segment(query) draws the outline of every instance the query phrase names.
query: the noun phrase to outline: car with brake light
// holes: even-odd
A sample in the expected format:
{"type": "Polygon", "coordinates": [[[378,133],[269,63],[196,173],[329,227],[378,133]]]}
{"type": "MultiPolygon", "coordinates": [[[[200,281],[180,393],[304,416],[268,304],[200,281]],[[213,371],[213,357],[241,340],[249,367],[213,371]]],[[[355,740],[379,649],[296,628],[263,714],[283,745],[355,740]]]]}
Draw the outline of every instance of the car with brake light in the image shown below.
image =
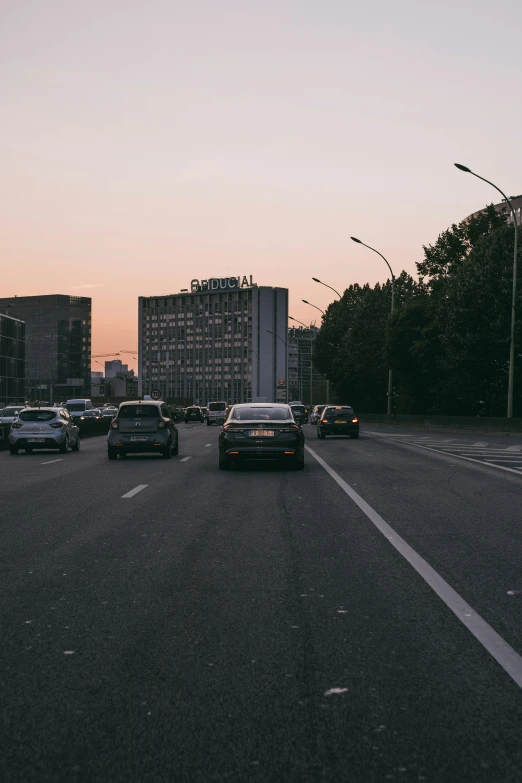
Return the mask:
{"type": "Polygon", "coordinates": [[[60,452],[66,454],[70,448],[74,451],[80,451],[80,435],[79,428],[70,414],[65,408],[44,407],[40,408],[24,408],[12,424],[8,439],[10,454],[15,456],[20,449],[24,449],[27,454],[36,449],[56,449],[60,452]]]}
{"type": "Polygon", "coordinates": [[[190,406],[186,408],[184,415],[184,420],[186,424],[191,421],[195,421],[204,422],[204,417],[201,408],[198,406],[190,406]]]}
{"type": "Polygon", "coordinates": [[[117,415],[111,422],[108,437],[108,458],[112,460],[132,454],[143,453],[156,453],[167,459],[178,454],[179,442],[179,434],[171,412],[163,401],[141,401],[125,402],[120,405],[117,415]]]}
{"type": "Polygon", "coordinates": [[[234,405],[221,431],[219,439],[219,470],[226,470],[232,465],[243,462],[260,463],[267,462],[282,465],[292,466],[299,470],[304,469],[304,437],[301,427],[296,423],[289,405],[274,403],[245,403],[234,405]]]}
{"type": "Polygon", "coordinates": [[[359,420],[351,406],[326,406],[322,413],[317,425],[317,437],[323,439],[329,436],[347,436],[353,439],[359,438],[359,420]]]}

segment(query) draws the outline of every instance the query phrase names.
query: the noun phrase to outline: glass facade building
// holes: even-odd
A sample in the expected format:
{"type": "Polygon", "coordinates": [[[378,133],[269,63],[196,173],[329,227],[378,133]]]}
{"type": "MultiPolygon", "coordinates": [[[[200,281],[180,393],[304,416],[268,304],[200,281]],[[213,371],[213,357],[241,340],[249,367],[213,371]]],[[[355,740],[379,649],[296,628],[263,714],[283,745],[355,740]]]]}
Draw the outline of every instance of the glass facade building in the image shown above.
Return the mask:
{"type": "Polygon", "coordinates": [[[26,349],[26,397],[32,401],[63,401],[69,397],[90,397],[91,319],[91,298],[61,295],[0,298],[0,311],[25,322],[26,349]]]}
{"type": "Polygon", "coordinates": [[[219,290],[199,290],[159,297],[139,297],[139,395],[149,394],[154,387],[160,390],[164,399],[203,405],[212,400],[223,400],[230,403],[251,401],[252,397],[262,396],[273,402],[278,396],[278,381],[286,378],[286,338],[288,319],[288,289],[253,285],[241,287],[227,285],[227,279],[223,278],[219,290]]]}
{"type": "Polygon", "coordinates": [[[25,403],[25,326],[24,322],[12,317],[0,314],[0,403],[25,403]]]}

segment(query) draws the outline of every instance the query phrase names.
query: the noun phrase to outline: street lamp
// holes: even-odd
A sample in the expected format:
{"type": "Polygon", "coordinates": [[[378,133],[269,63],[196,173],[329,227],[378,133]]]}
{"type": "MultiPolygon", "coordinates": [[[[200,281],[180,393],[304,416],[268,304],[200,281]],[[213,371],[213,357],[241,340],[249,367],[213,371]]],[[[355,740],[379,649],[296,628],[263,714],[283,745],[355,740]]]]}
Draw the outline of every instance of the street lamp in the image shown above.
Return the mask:
{"type": "Polygon", "coordinates": [[[325,313],[326,312],[317,306],[303,299],[302,302],[311,306],[318,310],[324,315],[325,313]]]}
{"type": "Polygon", "coordinates": [[[285,348],[285,380],[286,398],[286,402],[288,402],[288,358],[287,341],[275,332],[270,330],[266,329],[267,332],[275,336],[280,339],[283,344],[285,348]]]}
{"type": "Polygon", "coordinates": [[[336,293],[338,295],[340,299],[342,298],[340,293],[335,289],[334,288],[318,279],[319,278],[312,277],[312,281],[313,280],[318,283],[323,285],[323,286],[327,287],[336,293]]]}
{"type": "Polygon", "coordinates": [[[517,259],[518,229],[516,215],[512,202],[498,186],[472,171],[467,167],[461,164],[455,163],[455,167],[464,172],[469,173],[490,185],[500,193],[506,201],[510,208],[513,219],[515,232],[514,245],[513,277],[512,286],[511,318],[510,341],[509,373],[508,378],[508,387],[507,418],[512,418],[513,414],[514,378],[515,350],[516,301],[517,271],[517,259]]]}
{"type": "Polygon", "coordinates": [[[297,319],[294,318],[290,316],[288,316],[290,320],[294,321],[302,325],[304,328],[309,329],[310,329],[310,326],[305,324],[297,319]]]}
{"type": "MultiPolygon", "coordinates": [[[[389,263],[385,257],[377,250],[371,246],[367,245],[357,238],[351,237],[353,242],[363,245],[377,254],[384,260],[388,267],[391,275],[392,294],[391,299],[391,316],[394,312],[394,298],[395,276],[389,263]]],[[[392,369],[390,366],[388,376],[387,410],[387,415],[391,415],[392,409],[392,388],[393,376],[392,369]]]]}

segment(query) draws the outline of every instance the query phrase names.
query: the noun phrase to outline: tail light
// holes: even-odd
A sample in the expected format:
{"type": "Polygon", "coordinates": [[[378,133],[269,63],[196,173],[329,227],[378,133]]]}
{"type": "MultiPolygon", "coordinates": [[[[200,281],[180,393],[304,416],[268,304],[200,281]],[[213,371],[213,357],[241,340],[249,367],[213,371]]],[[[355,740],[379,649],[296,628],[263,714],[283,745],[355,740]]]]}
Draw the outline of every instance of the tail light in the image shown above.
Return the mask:
{"type": "Polygon", "coordinates": [[[11,424],[11,428],[17,429],[22,427],[22,423],[19,423],[15,422],[11,424]]]}
{"type": "Polygon", "coordinates": [[[63,422],[54,422],[50,424],[50,427],[53,428],[57,429],[59,428],[63,428],[64,426],[63,422]]]}
{"type": "Polygon", "coordinates": [[[296,432],[300,431],[298,425],[289,425],[288,427],[282,428],[278,431],[285,433],[296,432]]]}
{"type": "Polygon", "coordinates": [[[111,423],[110,425],[111,429],[116,430],[118,429],[118,422],[115,418],[111,423]]]}
{"type": "Polygon", "coordinates": [[[328,423],[328,419],[321,419],[321,423],[328,423]]]}
{"type": "Polygon", "coordinates": [[[358,421],[359,421],[357,417],[353,417],[355,418],[352,418],[352,423],[358,423],[358,421]]]}

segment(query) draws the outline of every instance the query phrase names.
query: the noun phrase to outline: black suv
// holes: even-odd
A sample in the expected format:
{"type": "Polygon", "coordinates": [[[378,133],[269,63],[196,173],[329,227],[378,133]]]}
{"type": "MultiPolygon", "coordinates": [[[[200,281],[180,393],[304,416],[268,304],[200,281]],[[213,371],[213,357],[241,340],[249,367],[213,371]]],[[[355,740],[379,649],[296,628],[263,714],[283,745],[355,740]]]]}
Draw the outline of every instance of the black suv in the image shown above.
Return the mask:
{"type": "Polygon", "coordinates": [[[186,424],[191,421],[195,421],[204,422],[204,417],[203,412],[199,406],[191,406],[186,408],[184,420],[186,424]]]}

